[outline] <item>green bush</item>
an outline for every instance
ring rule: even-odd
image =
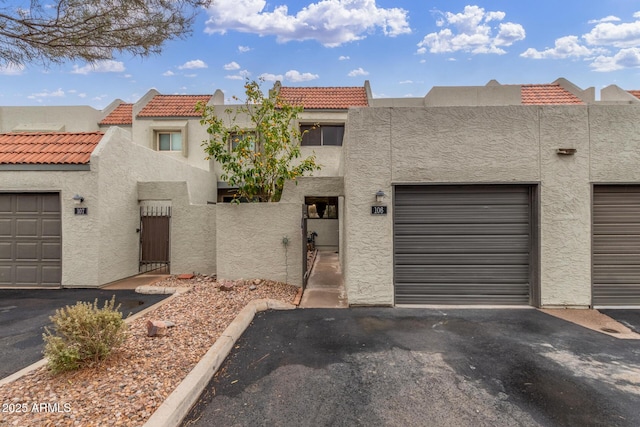
[[[44,354],[47,358],[50,370],[55,373],[72,370],[92,365],[106,358],[113,349],[123,344],[127,336],[127,326],[119,310],[120,306],[115,307],[115,294],[110,301],[105,301],[104,308],[98,308],[97,298],[92,304],[87,302],[79,302],[72,306],[67,306],[56,311],[55,315],[49,318],[53,323],[53,332],[46,327],[43,336],[45,343]]]

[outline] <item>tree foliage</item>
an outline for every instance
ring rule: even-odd
[[[165,41],[183,37],[190,33],[194,19],[200,7],[209,5],[211,0],[55,0],[51,2],[43,0],[24,1],[24,7],[19,6],[20,2],[5,3],[6,0],[0,0],[0,66],[23,64],[29,62],[54,63],[66,60],[83,60],[91,62],[113,58],[114,52],[127,52],[137,56],[146,56],[160,52]]]
[[[271,91],[265,97],[257,81],[247,81],[244,86],[246,98],[243,104],[225,110],[226,117],[217,116],[215,106],[207,106],[199,104],[198,108],[202,115],[201,124],[206,126],[210,139],[202,143],[208,159],[213,158],[219,162],[224,172],[220,178],[238,189],[235,198],[261,202],[279,201],[285,182],[321,168],[315,161],[315,154],[302,160],[299,143],[303,135],[294,125],[303,107],[290,105],[283,101],[277,93]],[[238,121],[246,119],[252,124],[249,129],[238,125]]]

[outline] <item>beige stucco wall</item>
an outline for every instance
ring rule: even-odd
[[[215,179],[210,173],[138,145],[131,143],[131,133],[114,127],[107,132],[91,157],[92,171],[97,174],[99,199],[93,202],[88,200],[84,203],[90,207],[94,203],[100,234],[99,264],[98,282],[102,284],[136,274],[138,269],[139,234],[135,231],[139,226],[139,205],[138,182],[162,182],[173,181],[179,190],[180,203],[173,203],[172,234],[172,272],[193,272],[211,273],[215,268],[215,260],[198,259],[204,264],[198,265],[188,260],[189,256],[195,254],[194,247],[188,243],[186,236],[198,240],[202,238],[202,230],[211,229],[209,214],[198,220],[194,220],[206,210],[206,203],[215,199],[216,188]],[[159,191],[159,197],[147,192],[147,196],[159,201],[163,195]],[[205,206],[201,208],[193,208],[190,204]]]
[[[307,226],[308,234],[314,231],[318,234],[315,240],[316,247],[320,248],[327,247],[337,249],[339,245],[339,219],[308,219]]]
[[[640,182],[640,173],[637,167],[640,148],[638,121],[640,110],[626,106],[507,106],[491,107],[377,108],[351,110],[349,116],[349,138],[345,145],[345,229],[344,272],[350,304],[393,304],[393,185],[407,183],[523,183],[539,185],[540,233],[539,237],[541,302],[543,306],[588,306],[591,299],[590,189],[592,181]],[[374,194],[380,188],[387,194],[388,216],[370,216],[370,206],[374,204]],[[558,156],[557,148],[577,148],[575,156]]]
[[[71,132],[89,132],[98,130],[98,123],[102,116],[102,112],[91,107],[87,106],[49,106],[45,107],[33,106],[25,107],[0,107],[0,133],[10,132],[17,128],[22,131],[51,131],[51,130]],[[63,126],[60,130],[59,126]]]
[[[97,286],[98,282],[99,247],[99,234],[98,217],[94,211],[89,207],[89,215],[74,215],[75,202],[71,199],[76,193],[85,197],[85,202],[82,206],[87,206],[98,198],[96,175],[88,171],[0,171],[0,192],[59,192],[61,203],[62,245],[62,285],[76,287]]]
[[[217,245],[216,249],[218,278],[223,279],[247,279],[260,278],[286,282],[298,286],[302,286],[302,259],[303,243],[301,225],[301,205],[296,203],[252,203],[250,204],[218,204],[216,210]],[[284,237],[288,238],[289,244],[285,246],[282,241]]]

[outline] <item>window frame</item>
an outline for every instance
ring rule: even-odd
[[[175,153],[181,153],[184,158],[188,157],[188,134],[187,132],[188,122],[180,122],[172,124],[154,124],[150,125],[151,142],[150,147],[157,152],[174,154]],[[169,133],[180,133],[182,140],[182,146],[181,150],[160,150],[160,134],[167,134]]]
[[[345,130],[345,122],[324,122],[322,121],[313,123],[311,122],[303,121],[298,124],[299,130],[301,134],[300,147],[342,147],[344,142]],[[324,144],[324,137],[323,128],[328,128],[330,127],[337,127],[342,128],[342,139],[339,144]],[[305,129],[302,128],[312,128],[315,127],[320,131],[320,144],[304,144],[305,134],[304,135]]]
[[[182,150],[184,143],[182,139],[182,131],[156,131],[157,143],[157,151],[172,152],[182,152]],[[169,143],[169,149],[167,150],[161,148],[161,139],[160,141],[162,135],[169,135],[170,138]],[[180,135],[180,149],[174,149],[173,144],[174,143],[173,138],[174,135]]]

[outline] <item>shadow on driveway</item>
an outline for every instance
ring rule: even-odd
[[[532,309],[510,310],[444,310],[361,308],[344,310],[317,309],[259,313],[185,419],[183,426],[237,425],[322,426],[514,426],[640,426],[640,348],[637,341],[616,339]]]
[[[103,306],[105,301],[116,295],[116,305],[121,304],[120,309],[125,317],[142,310],[169,296],[170,295],[145,295],[136,293],[132,290],[70,289],[54,289],[52,290],[0,290],[0,379],[12,374],[42,358],[44,327],[51,325],[49,318],[58,309],[68,305],[72,305],[79,301],[92,302],[97,298],[99,307]]]

